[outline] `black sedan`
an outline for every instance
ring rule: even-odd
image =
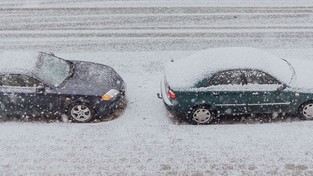
[[[113,112],[116,107],[123,101],[125,93],[125,85],[123,79],[118,75],[114,69],[106,65],[91,62],[67,60],[57,57],[53,53],[35,52],[19,52],[5,51],[0,56],[0,117],[13,116],[28,116],[57,115],[66,114],[73,122],[89,122],[95,118],[107,115]]]

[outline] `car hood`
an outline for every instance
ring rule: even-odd
[[[313,62],[312,60],[304,59],[287,59],[290,64],[291,64],[295,71],[295,76],[291,83],[290,84],[291,87],[294,87],[299,89],[308,90],[312,90],[313,88],[313,81],[312,77],[313,73],[313,67],[312,69]]]
[[[71,94],[90,95],[101,96],[105,93],[111,89],[124,90],[124,82],[120,76],[116,73],[114,69],[106,65],[99,64],[90,62],[80,61],[72,61],[74,66],[74,71],[72,76],[66,80],[64,84],[60,87],[58,91],[64,93]]]

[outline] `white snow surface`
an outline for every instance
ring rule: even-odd
[[[174,89],[187,88],[193,88],[197,82],[205,78],[209,78],[213,74],[223,70],[240,69],[253,69],[263,71],[273,76],[279,80],[284,83],[289,83],[292,77],[292,71],[289,66],[285,61],[278,57],[271,54],[255,48],[241,47],[235,47],[231,48],[220,48],[208,49],[195,54],[186,58],[171,62],[166,65],[165,71],[165,75],[167,80],[170,87]]]
[[[283,58],[293,58],[297,64],[302,60],[312,60],[313,53],[312,44],[312,0],[224,0],[198,0],[174,1],[160,0],[117,1],[105,0],[41,0],[0,0],[0,50],[15,49],[19,52],[23,50],[39,50],[50,51],[63,58],[96,62],[112,66],[123,78],[127,84],[127,108],[121,116],[111,121],[87,124],[79,124],[56,122],[51,123],[32,121],[27,122],[11,121],[0,123],[0,175],[158,175],[276,175],[313,175],[313,121],[301,121],[290,116],[284,117],[273,114],[273,120],[269,121],[259,116],[254,120],[249,118],[222,120],[218,123],[206,126],[192,126],[168,115],[161,100],[155,97],[160,88],[159,81],[164,74],[164,65],[172,59],[176,61],[196,53],[205,48],[246,46],[261,48],[270,53]],[[153,6],[157,8],[145,8]]]
[[[313,75],[313,70],[312,65],[313,67],[313,62],[312,57],[309,57],[303,60],[295,59],[291,59],[289,58],[288,60],[295,70],[295,79],[291,82],[291,86],[298,88],[304,89],[304,91],[308,90],[306,91],[312,92],[313,90],[313,80],[311,75]]]
[[[5,72],[22,73],[29,73],[35,68],[37,59],[39,54],[38,52],[32,51],[15,51],[11,50],[13,51],[4,51],[1,53],[0,54],[0,73],[1,71]]]
[[[233,122],[232,120],[222,120],[220,124],[216,124],[205,126],[197,126],[189,125],[168,115],[162,101],[156,98],[156,94],[159,90],[159,80],[162,76],[165,63],[172,59],[183,58],[198,51],[161,51],[139,52],[89,52],[85,51],[78,53],[55,53],[61,57],[71,59],[92,61],[111,65],[123,78],[127,84],[127,94],[128,104],[124,113],[116,119],[106,122],[87,124],[64,123],[60,122],[49,123],[32,121],[28,122],[16,122],[12,121],[0,123],[0,165],[1,175],[292,175],[313,174],[313,143],[312,136],[313,130],[311,121],[301,121],[288,117],[283,118],[275,116],[273,123],[263,123],[262,117],[256,121],[248,119]],[[294,57],[303,60],[313,54],[312,49],[302,50],[280,50],[276,49],[268,51],[277,55]]]
[[[67,0],[23,0],[24,1],[18,0],[5,0],[0,2],[0,6],[9,7],[22,7],[26,8],[47,7],[97,7],[101,6],[118,7],[171,7],[175,6],[186,7],[216,6],[280,6],[284,3],[284,6],[309,6],[313,4],[313,2],[309,0],[296,0],[298,1],[292,0],[222,0],[224,1],[218,0],[93,0],[92,3],[87,0],[81,0],[77,1]]]

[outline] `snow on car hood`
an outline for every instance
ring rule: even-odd
[[[209,49],[199,52],[184,59],[182,59],[166,64],[165,69],[165,74],[167,81],[171,88],[190,88],[194,87],[197,82],[217,72],[222,70],[235,69],[255,69],[263,71],[275,77],[279,80],[284,83],[289,83],[293,75],[293,71],[290,67],[287,62],[280,58],[258,49],[253,48],[239,47],[235,47],[233,48],[221,48]]]
[[[119,76],[114,70],[114,69],[108,66],[100,64],[90,62],[80,61],[73,61],[75,68],[74,72],[73,77],[67,80],[64,86],[62,86],[60,91],[66,91],[66,93],[76,94],[89,95],[102,95],[111,89],[121,90],[124,85],[123,80]]]
[[[305,59],[293,59],[287,58],[288,62],[292,65],[295,70],[295,76],[294,80],[290,83],[290,86],[293,87],[303,89],[309,90],[307,89],[313,90],[313,81],[312,77],[313,73],[313,60]]]

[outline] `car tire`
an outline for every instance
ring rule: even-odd
[[[300,112],[298,112],[301,119],[304,120],[313,120],[313,101],[308,101],[304,103],[300,106],[299,111]]]
[[[90,122],[90,121],[94,119],[95,112],[94,111],[92,107],[85,103],[78,103],[70,105],[67,111],[67,114],[73,122],[82,123]]]
[[[192,110],[188,115],[188,121],[193,124],[198,125],[205,125],[210,123],[214,120],[216,115],[215,111],[210,108],[209,106],[202,105],[194,108]]]

